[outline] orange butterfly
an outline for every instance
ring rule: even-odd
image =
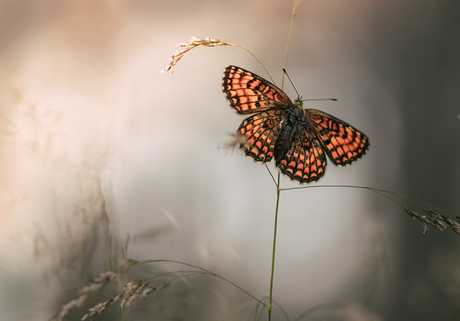
[[[335,165],[342,166],[351,164],[364,155],[369,147],[369,140],[367,136],[350,125],[341,120],[321,111],[313,109],[302,109],[303,103],[300,96],[293,102],[281,89],[258,75],[239,67],[230,65],[225,68],[223,80],[223,91],[231,107],[240,114],[253,114],[242,122],[237,131],[237,138],[240,142],[240,147],[247,155],[260,162],[269,162],[274,158],[277,166],[283,174],[300,183],[308,183],[318,181],[325,173],[327,163],[325,153]]]

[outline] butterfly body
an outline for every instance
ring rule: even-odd
[[[269,162],[274,158],[276,165],[283,174],[300,183],[310,183],[318,180],[324,175],[327,164],[326,154],[335,165],[342,166],[351,164],[364,155],[369,147],[369,140],[363,133],[341,120],[318,110],[310,109],[303,109],[303,104],[300,97],[293,101],[278,87],[261,77],[240,67],[232,66],[227,66],[224,73],[223,82],[223,91],[231,107],[237,112],[244,115],[253,114],[241,123],[237,131],[240,143],[240,147],[247,156],[264,163]]]
[[[280,161],[285,156],[288,151],[291,144],[297,137],[297,124],[301,123],[303,119],[303,108],[293,105],[285,109],[285,120],[280,123],[280,132],[276,141],[274,148],[274,157],[276,162]]]

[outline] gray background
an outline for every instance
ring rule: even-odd
[[[220,90],[223,67],[232,63],[267,77],[258,63],[244,51],[232,47],[199,48],[187,54],[174,69],[174,73],[161,74],[177,44],[196,36],[224,39],[245,47],[261,60],[279,86],[282,76],[293,3],[282,1],[137,1],[2,1],[0,5],[0,154],[1,168],[0,218],[1,282],[0,319],[5,320],[48,319],[83,286],[101,272],[112,268],[123,247],[135,259],[173,259],[202,266],[230,279],[258,298],[268,294],[275,198],[275,188],[265,167],[224,147],[243,118],[232,111]],[[372,145],[367,155],[349,168],[329,166],[325,178],[315,185],[362,185],[403,192],[459,214],[459,159],[460,9],[457,1],[422,0],[398,1],[303,1],[297,10],[287,70],[303,98],[338,98],[338,102],[306,102],[306,107],[324,110],[354,125],[368,135]],[[459,237],[450,231],[422,233],[422,227],[391,201],[364,190],[333,188],[313,188],[282,193],[281,198],[274,298],[293,320],[312,307],[317,320],[455,320],[460,311]],[[194,277],[152,294],[123,315],[113,308],[96,319],[193,320],[223,320],[250,319],[256,304],[239,291],[214,277]],[[94,304],[110,298],[110,292],[93,300]],[[285,91],[295,99],[294,89],[286,82]],[[78,320],[90,305],[69,317]],[[176,265],[161,265],[168,271],[184,269]],[[298,186],[283,177],[282,187]],[[273,318],[285,320],[277,308]],[[138,278],[151,276],[154,272],[146,270]]]

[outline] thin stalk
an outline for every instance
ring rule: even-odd
[[[295,0],[293,10],[291,22],[289,32],[287,49],[286,50],[286,55],[285,60],[284,69],[287,69],[287,67],[289,55],[291,45],[291,41],[293,32],[293,28],[296,15],[298,6],[299,6],[300,2],[300,0]],[[282,79],[282,83],[281,88],[283,88],[284,84],[285,74],[283,73]]]
[[[275,267],[276,245],[277,235],[278,219],[279,205],[281,189],[279,188],[280,186],[280,172],[278,172],[277,182],[276,184],[277,188],[276,193],[277,191],[277,196],[275,213],[274,228],[273,244],[272,253],[271,273],[270,282],[269,299],[268,312],[268,321],[272,320],[271,319],[271,317],[273,298],[273,291],[274,275]]]
[[[263,305],[266,306],[262,301],[258,299],[254,296],[235,283],[209,270],[203,268],[196,265],[191,264],[175,260],[163,259],[159,259],[157,260],[148,260],[138,261],[131,263],[131,266],[134,267],[152,263],[166,262],[180,264],[182,265],[191,267],[199,270],[200,273],[214,276],[224,281],[233,286],[253,299]]]
[[[268,321],[271,321],[271,315],[273,304],[273,294],[274,274],[275,268],[276,246],[278,221],[279,204],[281,191],[280,186],[280,173],[278,170],[278,175],[276,185],[277,190],[276,191],[277,195],[276,202],[275,216],[272,254],[271,275],[270,280],[269,301],[267,318],[268,316]],[[289,54],[291,43],[292,36],[295,17],[297,12],[297,8],[300,3],[300,0],[295,0],[294,5],[291,22],[289,33],[284,69],[288,68],[287,67]],[[284,86],[284,72],[283,74],[281,86],[282,90]]]

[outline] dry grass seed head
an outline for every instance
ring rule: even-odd
[[[196,37],[193,36],[189,42],[184,43],[180,43],[177,45],[181,48],[185,48],[174,53],[171,57],[171,62],[166,66],[167,67],[160,72],[165,73],[171,70],[184,56],[188,52],[200,46],[208,47],[227,46],[236,46],[235,44],[225,41],[208,37],[204,38]]]

